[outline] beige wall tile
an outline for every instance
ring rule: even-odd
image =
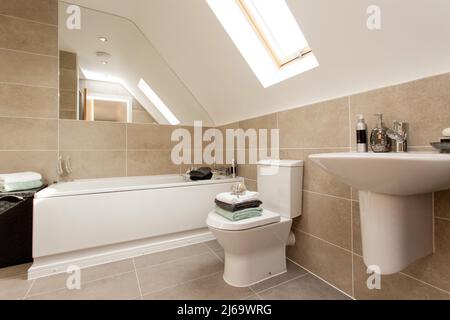
[[[352,294],[352,260],[351,253],[299,231],[295,231],[296,241],[295,247],[288,247],[288,257],[302,266],[349,294]]]
[[[446,190],[448,191],[444,191],[435,193],[435,206],[434,208],[435,212],[435,216],[438,217],[450,219],[450,190]]]
[[[74,111],[72,111],[60,110],[59,118],[65,120],[76,120],[77,118],[77,113]]]
[[[60,68],[59,71],[60,71],[59,78],[59,85],[61,90],[77,91],[78,89],[78,75],[77,70],[73,70]]]
[[[128,151],[128,162],[127,160],[128,168],[128,176],[141,176],[154,175],[173,174],[177,174],[180,172],[180,168],[171,161],[171,150],[153,150],[151,151]]]
[[[293,227],[306,232],[320,238],[351,251],[351,201],[328,196],[321,195],[308,192],[303,192],[303,205],[302,216],[295,220]]]
[[[60,150],[126,150],[126,125],[121,123],[98,122],[80,121],[62,120],[59,122],[60,144]]]
[[[254,180],[256,181],[257,179],[257,165],[253,164],[242,164],[237,166],[237,173],[238,175],[247,179]]]
[[[278,116],[278,124],[280,131],[280,144],[281,148],[325,148],[350,147],[349,136],[349,110],[347,98],[342,98],[321,103],[303,107],[279,113]]]
[[[41,86],[54,88],[58,88],[58,74],[57,57],[49,57],[0,49],[0,70],[3,70],[0,74],[0,82],[15,83],[36,86]]]
[[[70,158],[70,162],[73,172],[67,179],[91,179],[98,178],[121,177],[126,176],[126,151],[63,151],[59,154],[65,159]]]
[[[58,0],[2,0],[0,3],[0,14],[8,15],[54,25],[58,24]]]
[[[369,290],[367,287],[367,280],[369,276],[366,272],[367,268],[364,263],[361,257],[354,255],[354,281],[355,295],[356,299],[372,300],[375,299],[400,300],[413,300],[450,299],[450,295],[421,282],[401,274],[385,275],[381,277],[381,290]]]
[[[0,48],[26,51],[32,53],[42,54],[46,55],[57,56],[58,48],[58,30],[56,26],[51,26],[28,21],[5,16],[0,16]]]
[[[20,118],[0,118],[0,150],[57,150],[57,120],[36,119]]]
[[[30,151],[32,152],[24,151],[0,151],[0,172],[5,173],[32,171],[40,173],[43,176],[46,183],[51,183],[57,180],[57,160],[58,156],[57,151]]]
[[[59,51],[59,67],[63,69],[76,70],[77,68],[77,54],[72,52],[63,51]]]
[[[76,112],[77,108],[77,93],[76,91],[64,90],[60,90],[60,110]]]
[[[363,255],[362,248],[361,228],[360,213],[360,209],[359,202],[352,201],[352,219],[353,227],[352,225],[353,231],[353,252],[359,255]]]
[[[272,147],[271,140],[271,132],[270,130],[278,128],[278,121],[277,114],[272,114],[264,116],[246,120],[239,122],[239,127],[245,131],[252,129],[256,130],[257,136],[257,142],[259,147],[270,148]],[[259,135],[262,129],[267,129],[267,146],[259,146],[260,141],[259,140]],[[250,148],[250,145],[248,141],[246,141],[246,148]]]
[[[435,237],[436,249],[435,253],[421,259],[413,264],[403,272],[432,285],[450,292],[450,220],[438,219],[435,220]]]
[[[374,113],[383,113],[385,125],[392,128],[392,120],[406,121],[410,124],[409,141],[409,146],[429,146],[429,142],[436,141],[441,137],[441,133],[443,129],[449,126],[450,120],[450,112],[448,112],[450,105],[450,92],[448,89],[450,85],[450,74],[443,75],[424,79],[396,86],[390,87],[356,95],[351,97],[351,119],[355,119],[357,114],[364,114],[367,118],[369,130],[375,126],[375,120]],[[352,136],[353,142],[356,137]]]
[[[303,186],[304,190],[327,194],[350,199],[350,187],[349,187],[341,182],[333,176],[327,173],[308,158],[311,154],[335,152],[344,152],[340,149],[314,150],[286,149],[280,150],[280,158],[287,160],[304,160],[304,177]]]
[[[155,150],[172,149],[172,147],[176,145],[176,142],[172,142],[171,139],[172,132],[178,128],[175,126],[162,125],[146,124],[127,124],[127,145],[129,150]]]
[[[0,116],[19,117],[28,117],[51,118],[57,119],[58,115],[58,94],[57,89],[50,89],[16,85],[0,84]]]

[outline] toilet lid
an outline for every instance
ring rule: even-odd
[[[281,218],[279,214],[269,211],[264,209],[262,216],[238,221],[231,221],[221,216],[213,211],[209,213],[207,220],[207,226],[217,229],[232,231],[244,230],[253,228],[273,223],[281,222]]]

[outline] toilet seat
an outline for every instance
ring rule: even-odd
[[[234,231],[245,230],[262,226],[274,223],[280,222],[282,217],[278,214],[264,209],[262,216],[238,221],[231,221],[221,216],[213,211],[209,213],[207,220],[207,225],[210,227],[221,230]]]

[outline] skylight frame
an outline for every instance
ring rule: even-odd
[[[207,3],[233,42],[264,88],[266,88],[318,67],[319,64],[314,54],[309,48],[298,57],[286,63],[280,63],[276,61],[256,30],[254,26],[250,21],[237,0],[207,0]]]

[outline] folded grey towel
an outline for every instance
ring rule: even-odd
[[[230,204],[222,202],[219,200],[215,199],[215,202],[218,207],[230,212],[234,212],[239,211],[246,209],[253,208],[257,208],[261,206],[262,202],[258,200],[253,200],[245,202],[234,204]]]

